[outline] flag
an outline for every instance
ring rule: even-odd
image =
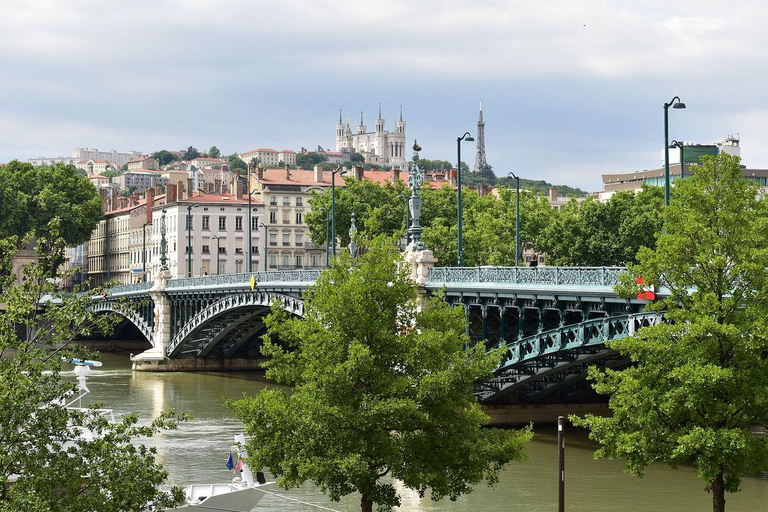
[[[237,464],[235,467],[233,472],[236,473],[241,470],[243,463],[242,465],[242,460],[238,460]]]
[[[226,461],[226,466],[229,470],[233,470],[234,466],[233,457],[232,451],[230,450],[227,462]]]

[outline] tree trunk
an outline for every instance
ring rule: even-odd
[[[724,477],[722,470],[712,483],[710,488],[712,493],[713,501],[713,512],[725,512],[725,500]]]
[[[361,511],[364,512],[372,512],[373,510],[373,503],[369,496],[363,495],[361,498]]]

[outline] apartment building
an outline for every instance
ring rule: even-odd
[[[257,161],[259,166],[265,167],[270,166],[282,166],[286,165],[293,166],[296,164],[296,152],[291,150],[286,150],[278,151],[267,148],[261,148],[254,150],[248,151],[238,155],[244,162],[249,163],[255,158]]]

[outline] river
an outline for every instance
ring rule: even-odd
[[[160,461],[169,473],[169,484],[225,482],[232,477],[224,465],[235,434],[242,431],[242,425],[225,405],[222,397],[239,398],[244,392],[255,394],[268,385],[254,373],[132,373],[127,355],[104,353],[102,357],[103,366],[92,371],[89,380],[89,402],[101,401],[119,414],[136,413],[145,421],[170,408],[194,415],[194,421],[182,424],[178,430],[162,433],[144,444],[157,447]],[[652,466],[643,479],[624,474],[622,461],[592,460],[594,446],[582,431],[571,429],[566,432],[566,510],[571,512],[604,511],[672,511],[679,512],[711,510],[711,498],[691,466],[673,470],[664,466]],[[402,506],[397,510],[412,512],[557,511],[557,449],[555,428],[536,428],[533,441],[528,445],[529,459],[521,463],[513,463],[503,473],[496,487],[490,488],[481,483],[473,493],[452,501],[433,502],[406,489],[401,489]],[[726,496],[728,511],[768,511],[768,476],[746,476],[740,493]],[[337,503],[331,502],[314,486],[306,484],[300,488],[287,491],[275,490],[293,498],[346,512],[359,510],[359,497],[350,496]],[[273,496],[266,496],[253,511],[309,512],[319,509]]]

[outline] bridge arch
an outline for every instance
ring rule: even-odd
[[[297,316],[304,317],[304,301],[300,298],[276,292],[262,291],[252,292],[248,291],[229,295],[214,302],[201,310],[186,323],[175,335],[167,347],[166,355],[171,358],[180,357],[185,351],[194,352],[197,357],[203,357],[209,354],[212,349],[226,340],[227,346],[224,356],[231,357],[238,348],[250,338],[261,330],[263,323],[259,321],[276,300],[280,301],[284,310]]]
[[[514,392],[526,391],[532,400],[538,400],[577,381],[584,381],[587,365],[600,361],[606,362],[606,366],[617,366],[626,362],[605,346],[606,341],[632,336],[640,329],[660,323],[663,317],[658,313],[639,313],[596,318],[579,323],[542,332],[508,343],[494,378],[478,385],[477,396],[484,402],[495,402]]]
[[[117,314],[125,318],[135,326],[145,337],[154,348],[155,343],[153,336],[153,328],[138,311],[121,303],[112,301],[100,301],[93,304],[92,310],[98,312],[109,312]]]

